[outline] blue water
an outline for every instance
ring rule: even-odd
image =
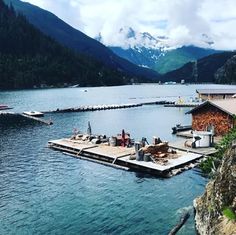
[[[46,147],[48,140],[70,136],[75,128],[85,131],[87,127],[87,121],[91,122],[93,132],[111,135],[118,134],[124,127],[134,138],[138,139],[144,136],[150,141],[154,135],[168,141],[176,139],[171,134],[171,127],[177,123],[189,124],[192,118],[184,113],[190,109],[186,108],[166,108],[162,106],[151,105],[129,109],[100,111],[79,113],[49,114],[45,117],[54,120],[54,125],[47,126],[17,118],[8,117],[7,119],[0,117],[0,223],[0,234],[4,235],[59,234],[166,234],[177,222],[183,210],[191,208],[193,199],[203,193],[207,180],[196,170],[190,170],[169,179],[163,179],[137,173],[123,171],[86,161],[75,159],[67,156],[60,152],[54,151]],[[88,104],[98,104],[127,103],[167,98],[176,99],[180,96],[186,99],[195,96],[195,90],[204,85],[176,86],[139,85],[139,86],[88,88],[88,92],[83,92],[82,88],[68,89],[34,90],[0,92],[0,102],[16,108],[12,111],[44,110]],[[195,234],[193,214],[179,234],[185,235]],[[216,87],[214,84],[207,87]]]

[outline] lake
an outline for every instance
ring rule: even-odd
[[[149,105],[128,109],[99,111],[78,113],[63,113],[47,114],[45,118],[53,120],[54,125],[48,126],[14,117],[0,117],[0,219],[0,234],[6,235],[59,234],[167,234],[178,221],[182,212],[186,209],[191,209],[193,199],[203,193],[207,179],[203,177],[197,169],[190,170],[169,179],[163,179],[135,172],[127,172],[87,161],[75,159],[47,148],[47,141],[72,135],[74,128],[85,131],[90,120],[93,133],[112,135],[120,133],[123,128],[127,131],[137,140],[146,137],[150,142],[153,136],[157,136],[164,140],[170,141],[177,138],[171,134],[171,127],[178,123],[191,124],[191,116],[185,114],[190,108],[168,108],[158,105]],[[14,107],[13,112],[20,112],[32,110],[43,111],[59,108],[75,107],[81,105],[87,105],[133,103],[162,100],[177,100],[179,96],[186,100],[196,96],[195,90],[201,88],[220,88],[228,86],[210,85],[165,85],[148,84],[128,86],[89,88],[74,88],[35,90],[11,91],[0,92],[0,102]],[[179,233],[183,235],[195,234],[193,214]]]

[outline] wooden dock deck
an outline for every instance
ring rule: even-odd
[[[181,131],[176,133],[176,136],[187,138],[193,138],[193,135],[192,130],[187,130],[189,131]]]
[[[169,143],[169,146],[174,149],[180,150],[193,153],[199,154],[203,156],[206,156],[211,155],[217,152],[217,150],[213,147],[209,147],[193,148],[185,146],[186,139],[181,138],[181,139],[175,142]]]
[[[135,160],[129,160],[129,157],[125,157],[120,159],[122,161],[124,161],[132,165],[136,165],[142,168],[146,168],[147,171],[150,171],[147,169],[157,170],[155,171],[164,172],[168,172],[172,169],[180,167],[186,165],[186,164],[191,162],[197,160],[202,157],[202,155],[194,153],[188,153],[184,151],[178,151],[178,155],[179,155],[177,158],[169,159],[167,164],[163,165],[159,164],[156,164],[152,162],[139,161]]]
[[[128,169],[136,171],[140,171],[145,172],[156,175],[166,177],[171,175],[171,171],[175,169],[182,168],[191,163],[196,161],[205,155],[205,154],[190,152],[192,151],[181,150],[177,150],[177,154],[175,154],[175,157],[167,158],[167,162],[165,164],[151,161],[147,162],[143,161],[131,160],[130,156],[132,156],[136,153],[134,147],[129,148],[123,147],[114,147],[106,145],[100,144],[93,144],[86,142],[67,139],[61,139],[57,140],[53,140],[48,142],[48,146],[52,148],[63,152],[75,157],[88,160],[88,159],[92,159],[99,163],[120,168]]]
[[[164,104],[164,107],[196,107],[200,105],[201,103],[200,102],[198,103],[190,102],[192,103],[180,103],[168,104]]]

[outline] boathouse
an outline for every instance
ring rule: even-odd
[[[235,118],[236,112],[236,99],[226,99],[222,100],[219,100],[207,101],[196,107],[188,112],[186,113],[191,114],[192,114],[192,129],[198,131],[204,131],[208,129],[209,127],[213,127],[215,135],[223,135],[230,131],[230,129],[231,129],[236,126],[236,122]]]
[[[236,88],[234,89],[199,89],[195,91],[198,93],[198,98],[204,100],[202,101],[210,100],[221,99],[225,99],[232,98],[236,93]]]

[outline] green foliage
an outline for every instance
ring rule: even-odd
[[[230,146],[231,145],[233,140],[236,140],[236,127],[232,128],[234,129],[231,129],[229,133],[224,136],[216,147],[218,151],[216,154],[217,157],[222,156]]]
[[[166,53],[166,55],[161,57],[155,67],[155,71],[156,70],[161,74],[168,73],[166,72],[172,71],[181,67],[185,64],[191,61],[196,60],[196,56],[184,50],[178,49],[177,49]]]
[[[212,168],[213,169],[217,168],[220,164],[222,159],[226,152],[230,147],[230,144],[231,146],[233,140],[236,140],[236,127],[223,137],[219,143],[215,146],[217,150],[217,151],[212,157],[208,157],[205,161],[201,162],[200,167],[203,172],[208,174],[212,172]]]
[[[79,84],[82,86],[118,85],[129,83],[130,78],[121,71],[108,68],[96,60],[88,56],[78,54],[62,46],[49,37],[44,35],[26,20],[25,17],[15,12],[12,6],[6,6],[2,0],[0,0],[0,89],[11,89],[30,88],[44,84],[48,86],[60,86],[65,83],[70,84]]]
[[[203,172],[204,173],[208,174],[213,170],[211,169],[215,166],[213,166],[214,158],[212,157],[208,157],[205,161],[201,162],[199,166],[200,166],[200,167]]]
[[[224,208],[222,212],[224,216],[225,216],[230,220],[236,221],[236,214],[235,213],[231,208],[227,207],[225,208]]]

